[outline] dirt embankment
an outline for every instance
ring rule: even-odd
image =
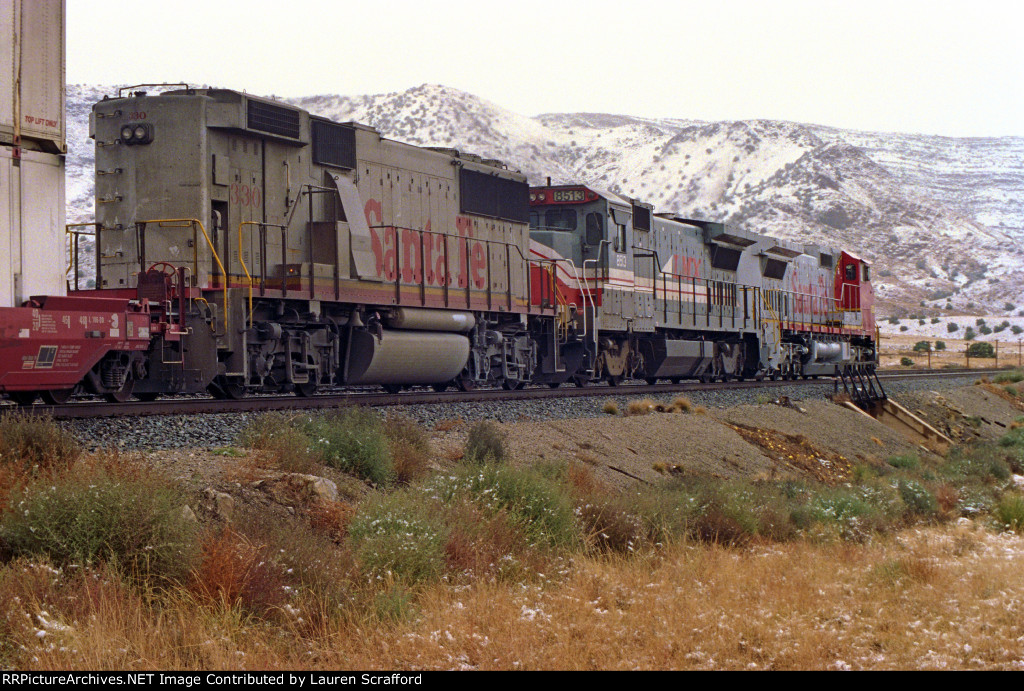
[[[654,413],[630,417],[612,416],[600,419],[527,422],[506,425],[515,458],[522,463],[572,459],[591,466],[596,476],[614,487],[626,488],[639,482],[652,482],[673,473],[772,479],[808,477],[831,483],[844,481],[856,463],[880,464],[894,455],[930,453],[898,432],[859,413],[826,401],[813,401],[795,405],[763,404],[713,410],[706,414]],[[989,385],[980,385],[939,393],[932,392],[904,397],[901,403],[955,441],[998,438],[1024,411],[1024,405]]]

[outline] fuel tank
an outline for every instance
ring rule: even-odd
[[[379,338],[376,332],[356,331],[352,335],[346,384],[428,384],[448,382],[457,376],[465,367],[469,358],[470,342],[466,336],[459,334],[404,330],[383,330]]]

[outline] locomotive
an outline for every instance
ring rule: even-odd
[[[714,379],[834,375],[845,369],[873,369],[875,358],[873,298],[868,265],[850,252],[780,240],[713,223],[657,214],[650,204],[584,185],[529,187],[525,176],[498,161],[450,149],[418,147],[386,139],[370,126],[332,121],[287,104],[226,89],[180,88],[154,95],[133,87],[94,105],[89,121],[96,148],[95,288],[69,287],[68,296],[33,297],[24,307],[0,309],[0,389],[17,402],[61,402],[79,391],[118,400],[207,391],[225,399],[261,392],[292,392],[303,397],[339,385],[379,385],[392,392],[412,385],[521,388],[529,383],[586,385],[592,381]],[[79,273],[77,252],[71,252],[71,271]]]

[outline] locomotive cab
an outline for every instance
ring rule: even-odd
[[[873,289],[871,284],[870,265],[860,257],[844,251],[840,256],[835,275],[835,292],[838,297],[839,308],[843,314],[843,323],[847,326],[859,327],[869,331],[873,329]]]

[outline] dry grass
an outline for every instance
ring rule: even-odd
[[[644,415],[654,412],[656,403],[651,399],[647,398],[645,399],[630,401],[627,405],[626,414],[631,416]]]
[[[603,404],[602,411],[603,412],[610,415],[618,415],[619,411],[618,404],[614,401],[608,401]]]
[[[1024,667],[1024,584],[1018,576],[1024,564],[1024,538],[1009,534],[992,535],[960,526],[909,532],[876,546],[799,543],[746,550],[710,545],[669,547],[657,556],[578,558],[570,572],[527,585],[479,578],[465,587],[438,586],[419,591],[410,617],[384,625],[367,618],[330,615],[330,603],[321,599],[299,600],[279,628],[257,625],[228,607],[196,611],[194,600],[184,596],[157,607],[117,586],[116,580],[57,576],[20,563],[7,567],[0,588],[10,605],[10,643],[27,647],[19,667],[37,669],[280,669],[288,667],[351,669],[1017,669]],[[496,548],[512,536],[491,525],[484,536],[466,536],[464,545],[449,544],[449,557],[474,568],[481,541]],[[62,611],[61,602],[76,603]]]
[[[692,412],[694,407],[691,401],[687,398],[683,396],[678,396],[673,400],[673,404],[677,412],[686,413]]]
[[[446,432],[460,427],[464,425],[464,420],[460,417],[455,419],[451,419],[438,421],[434,426],[434,430],[438,432]]]

